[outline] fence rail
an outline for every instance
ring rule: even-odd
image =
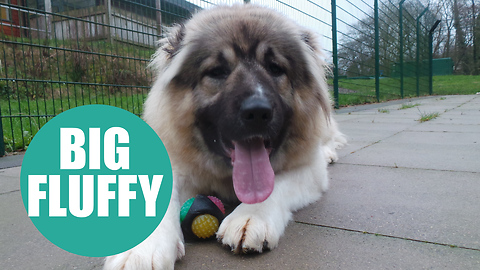
[[[228,4],[248,2],[272,7],[318,33],[325,51],[325,60],[332,64],[332,73],[329,81],[337,107],[346,105],[432,94],[432,65],[431,38],[439,21],[417,0],[363,0],[359,1],[343,0],[304,0],[300,1],[284,0],[219,1],[209,0],[47,0],[33,1],[1,0],[0,5],[1,16],[0,31],[0,132],[4,137],[0,142],[0,154],[26,148],[36,133],[48,120],[64,111],[77,106],[91,104],[106,104],[120,107],[138,115],[142,114],[142,106],[152,80],[152,75],[146,67],[155,49],[155,41],[162,37],[165,27],[186,19],[198,10],[218,4]]]

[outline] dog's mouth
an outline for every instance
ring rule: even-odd
[[[252,204],[263,202],[269,197],[273,190],[274,186],[274,181],[275,175],[270,160],[270,155],[272,151],[269,139],[258,136],[246,139],[233,141],[227,145],[229,149],[227,153],[230,157],[233,168],[232,174],[234,189],[238,199],[243,203]]]
[[[275,175],[272,164],[274,164],[283,148],[283,143],[288,133],[289,120],[292,114],[291,109],[282,103],[280,98],[274,98],[268,99],[262,96],[254,96],[243,99],[238,97],[232,99],[228,97],[209,106],[197,110],[197,124],[208,150],[227,163],[219,165],[222,167],[231,165],[232,179],[234,191],[238,199],[243,203],[254,204],[263,202],[270,196],[274,189]],[[238,105],[237,103],[242,104],[237,110]]]

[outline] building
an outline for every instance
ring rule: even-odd
[[[19,36],[21,30],[23,35],[35,38],[80,39],[114,39],[142,45],[153,46],[163,31],[163,27],[168,26],[192,15],[199,7],[185,0],[23,0],[27,5],[17,7],[9,6],[5,8],[5,13],[2,5],[2,27],[6,27],[3,32],[8,35]],[[14,1],[23,1],[21,0],[10,0],[13,6]]]
[[[17,3],[17,0],[0,0],[0,20],[1,18],[0,25],[0,34],[11,36],[20,37],[20,32],[21,26],[19,13],[18,9],[14,7]]]

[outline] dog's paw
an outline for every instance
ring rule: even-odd
[[[283,216],[276,216],[271,213],[266,213],[262,214],[263,211],[254,205],[240,204],[236,210],[224,219],[217,233],[217,238],[222,244],[231,248],[232,252],[237,254],[242,253],[252,253],[256,252],[260,253],[267,250],[271,250],[278,246],[280,237],[283,233],[284,229],[289,217]],[[289,212],[287,216],[291,215]]]
[[[114,256],[107,257],[104,266],[104,270],[132,270],[136,269],[141,270],[167,270],[174,269],[175,261],[181,258],[185,255],[185,251],[183,242],[180,238],[176,240],[176,244],[169,241],[164,241],[167,239],[155,239],[159,241],[154,241],[147,238],[144,242],[132,249]]]
[[[329,149],[325,149],[325,157],[328,164],[332,164],[338,161],[338,156],[335,150]]]

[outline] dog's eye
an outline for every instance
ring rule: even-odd
[[[206,76],[207,76],[214,79],[226,79],[230,73],[230,72],[227,68],[221,67],[216,67],[212,69],[211,69],[206,72]]]
[[[277,64],[273,62],[268,64],[268,70],[271,74],[272,75],[277,77],[282,75],[285,74],[285,70],[280,66]]]

